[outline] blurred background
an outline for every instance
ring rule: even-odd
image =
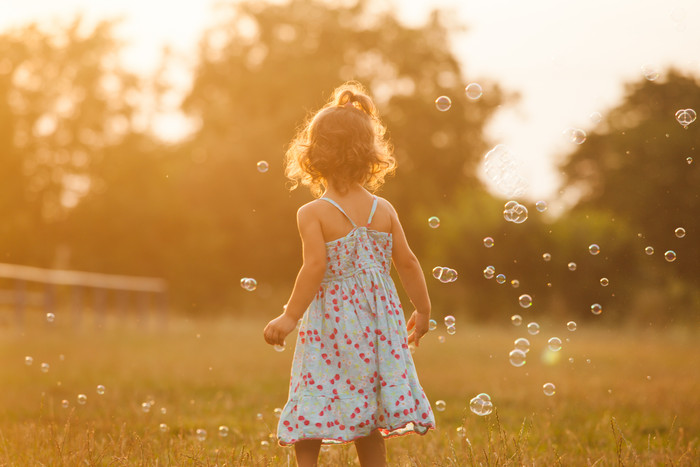
[[[550,319],[593,319],[591,303],[602,303],[606,319],[640,324],[698,323],[700,306],[700,160],[700,122],[681,125],[674,116],[679,109],[700,109],[700,64],[693,27],[700,19],[700,6],[695,1],[588,3],[574,6],[546,0],[531,2],[395,2],[296,0],[268,2],[126,2],[29,0],[0,10],[0,264],[166,279],[171,309],[187,313],[214,315],[248,312],[273,317],[286,301],[302,256],[295,223],[296,208],[312,198],[305,190],[288,191],[282,165],[284,150],[305,117],[323,104],[335,86],[354,78],[370,88],[395,146],[399,169],[380,192],[396,206],[410,241],[428,276],[435,265],[456,269],[459,279],[447,285],[428,277],[436,316],[462,315],[469,320],[500,320],[519,310],[518,296],[527,292]],[[508,163],[496,173],[483,170],[487,151],[502,143],[509,145]],[[529,218],[520,225],[505,221],[502,207],[512,197],[529,208]],[[502,284],[483,276],[488,264],[506,277]],[[0,290],[13,291],[17,277],[0,277]],[[239,286],[241,277],[256,278],[253,294]],[[438,111],[435,102],[440,95],[451,98],[449,110]],[[514,172],[520,182],[518,193],[507,188]],[[477,82],[483,93],[467,95],[465,87]],[[427,224],[432,215],[441,219],[438,229]],[[588,253],[591,243],[601,246],[598,256]],[[2,303],[10,306],[13,295],[8,291]],[[493,247],[484,246],[483,238],[492,237]],[[544,201],[547,209],[535,209],[536,201]],[[674,261],[663,257],[671,249]]]

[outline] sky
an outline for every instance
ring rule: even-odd
[[[625,83],[644,79],[642,67],[653,67],[662,74],[670,66],[700,77],[700,43],[695,26],[700,24],[700,0],[589,0],[582,2],[555,0],[487,0],[390,0],[396,7],[397,15],[409,25],[420,25],[434,8],[449,9],[450,18],[466,26],[466,31],[453,37],[453,51],[461,62],[468,82],[481,82],[488,93],[488,83],[497,83],[507,91],[519,93],[520,100],[501,109],[487,127],[490,142],[507,144],[512,156],[520,162],[525,178],[530,182],[526,197],[556,201],[558,186],[556,162],[574,149],[562,132],[571,127],[592,131],[596,125],[589,116],[596,111],[603,114],[621,101]],[[162,47],[167,43],[181,58],[194,60],[197,43],[203,30],[216,22],[217,16],[212,8],[219,0],[22,0],[0,0],[0,30],[34,21],[68,21],[81,11],[87,20],[122,17],[117,33],[128,42],[124,55],[125,65],[133,70],[148,73],[158,64]],[[165,135],[185,134],[187,122],[178,116],[170,116],[160,121],[160,132]]]

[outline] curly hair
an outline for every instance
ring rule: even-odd
[[[353,183],[358,183],[371,191],[378,189],[384,182],[385,176],[393,173],[396,165],[392,147],[386,136],[386,128],[378,117],[375,106],[363,87],[358,82],[348,82],[335,89],[329,101],[300,128],[285,154],[285,173],[292,182],[291,191],[301,185],[308,186],[315,197],[320,197],[329,183],[342,192],[347,190]]]

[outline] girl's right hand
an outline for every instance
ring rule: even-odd
[[[408,337],[408,343],[414,343],[418,348],[420,339],[428,332],[429,328],[429,315],[428,315],[414,311],[407,323],[407,329],[410,333]]]
[[[268,323],[264,330],[264,337],[266,342],[271,345],[284,345],[284,340],[289,333],[296,328],[297,321],[284,313],[279,316]]]

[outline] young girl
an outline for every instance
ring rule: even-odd
[[[372,102],[358,83],[347,83],[335,90],[329,103],[316,113],[295,138],[286,154],[286,172],[296,188],[300,183],[309,187],[317,199],[301,207],[296,215],[303,248],[303,264],[284,312],[265,326],[264,336],[267,343],[281,345],[302,316],[292,366],[289,399],[282,412],[278,428],[278,438],[281,445],[293,444],[299,466],[316,465],[321,444],[354,442],[362,466],[381,466],[386,464],[384,438],[414,432],[423,434],[436,426],[429,402],[420,386],[408,344],[418,346],[421,338],[428,330],[431,306],[424,277],[419,263],[408,244],[396,212],[389,202],[371,194],[395,168],[395,161]],[[406,326],[401,305],[390,272],[392,261],[415,309]]]

